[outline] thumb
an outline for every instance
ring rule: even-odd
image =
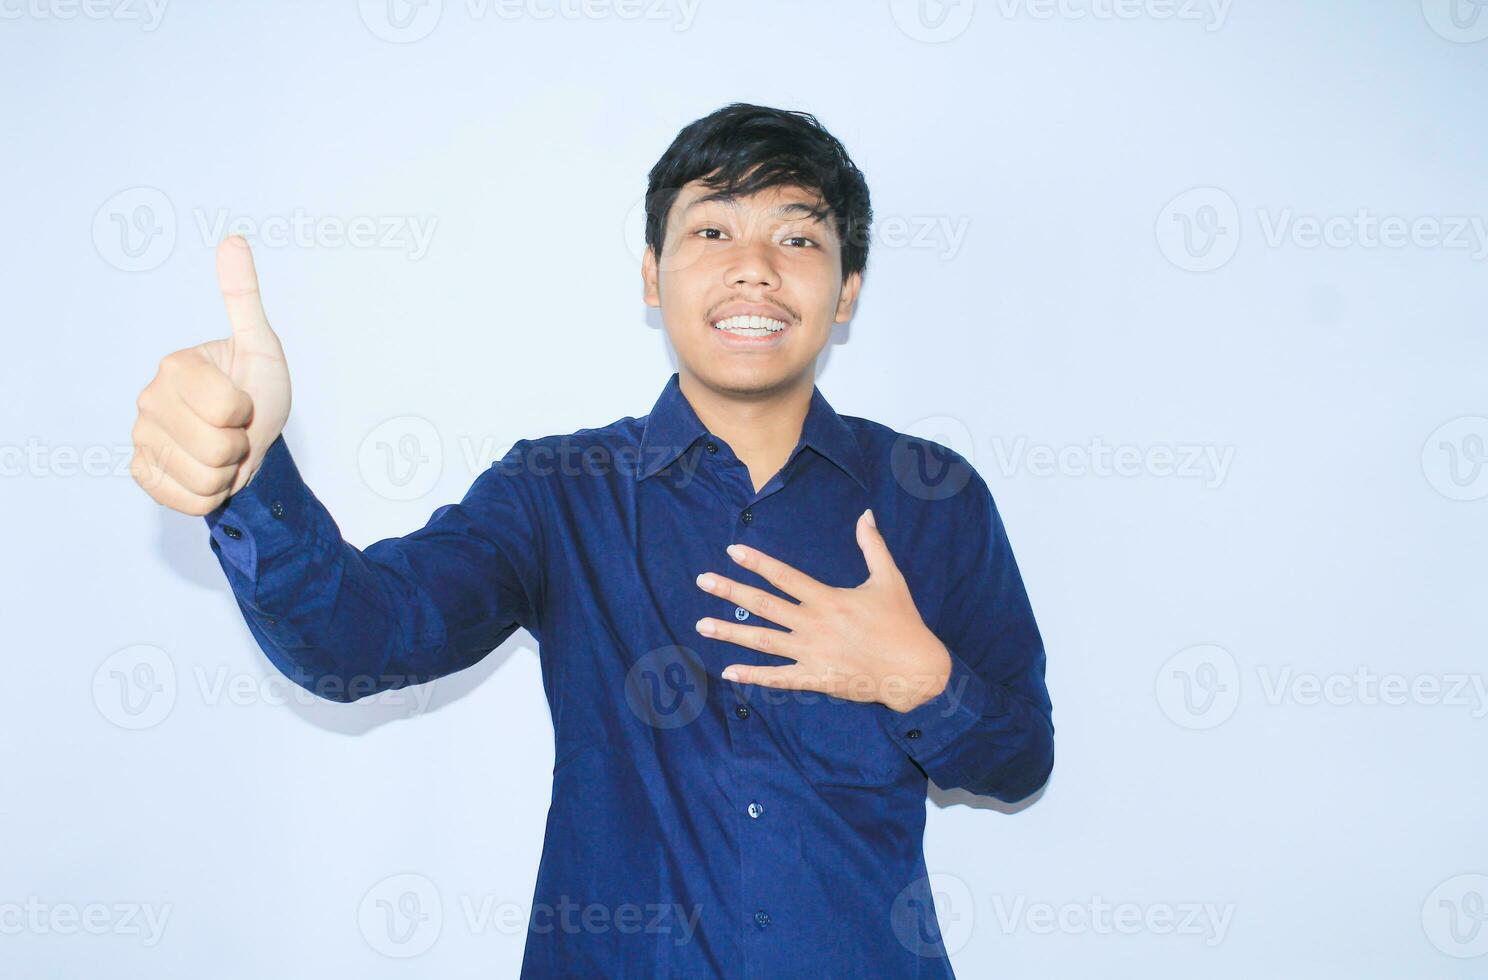
[[[250,247],[241,235],[232,235],[223,239],[216,248],[216,268],[219,287],[222,294],[231,326],[235,348],[247,351],[258,351],[279,354],[279,344],[270,326],[262,304],[257,275]]]
[[[871,508],[861,514],[857,522],[857,541],[863,553],[871,578],[894,576],[898,574],[897,566],[880,532],[877,528]]]

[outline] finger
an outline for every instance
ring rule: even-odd
[[[253,408],[252,399],[246,392],[236,387],[229,377],[203,356],[199,361],[181,369],[175,378],[175,386],[183,402],[202,420],[214,427],[245,427],[251,419]]]
[[[759,575],[781,591],[802,602],[822,596],[829,587],[784,562],[767,555],[747,545],[733,544],[726,549],[735,562]]]
[[[237,474],[238,465],[211,466],[193,457],[170,437],[151,420],[141,419],[136,425],[135,440],[137,451],[158,470],[168,475],[185,490],[202,497],[211,497],[231,486]]]
[[[727,666],[723,672],[724,679],[740,683],[748,683],[770,688],[796,690],[818,690],[813,684],[813,678],[796,665],[769,666],[735,664]]]
[[[714,573],[704,573],[696,578],[699,587],[712,594],[730,601],[752,613],[791,629],[800,624],[798,604],[776,596],[764,590],[743,584]]]
[[[856,527],[857,540],[864,557],[870,577],[892,577],[897,575],[899,570],[881,533],[877,528],[871,509],[867,509],[859,516]]]
[[[250,247],[241,235],[230,235],[219,243],[216,252],[216,267],[219,286],[224,300],[235,340],[251,349],[262,345],[265,338],[272,333],[262,304],[257,275]]]
[[[733,643],[773,655],[795,659],[795,655],[791,651],[795,649],[791,632],[762,627],[744,626],[705,616],[697,622],[695,627],[699,633],[720,640]]]
[[[195,459],[209,466],[235,465],[247,456],[251,448],[246,430],[238,427],[218,427],[210,425],[182,403],[179,394],[173,390],[168,391],[152,390],[148,396],[141,396],[139,422],[151,422]]]
[[[208,497],[203,497],[187,490],[150,460],[146,454],[137,451],[131,462],[130,471],[135,480],[157,502],[174,510],[200,517],[216,509],[227,496],[226,492]]]

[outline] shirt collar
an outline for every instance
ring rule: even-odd
[[[680,389],[680,372],[673,372],[646,419],[641,438],[637,481],[642,480],[670,464],[708,431]],[[813,391],[800,438],[789,459],[793,459],[802,446],[809,446],[835,464],[867,490],[862,452],[856,436],[844,419],[835,412],[817,386],[813,384]]]

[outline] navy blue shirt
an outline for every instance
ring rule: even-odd
[[[350,544],[299,475],[281,434],[248,485],[206,517],[211,544],[255,639],[278,670],[322,697],[343,702],[441,677],[475,664],[521,626],[536,639],[556,739],[552,794],[525,949],[522,977],[951,977],[922,855],[927,781],[1015,803],[1042,787],[1053,766],[1053,734],[1043,644],[1003,525],[987,486],[967,460],[944,446],[834,411],[815,387],[798,443],[784,466],[756,492],[744,462],[701,422],[672,374],[648,416],[520,442],[476,478],[461,502],[438,507],[421,529],[359,548]],[[695,577],[706,570],[788,597],[726,556],[726,545],[744,542],[832,586],[855,587],[869,575],[853,527],[869,506],[927,626],[951,652],[952,674],[944,692],[912,710],[725,681],[720,672],[731,663],[778,665],[791,661],[697,633],[693,624],[705,615],[782,628],[697,587]]]

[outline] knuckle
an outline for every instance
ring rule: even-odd
[[[191,363],[187,350],[177,350],[164,355],[157,364],[157,373],[162,377],[178,375],[184,368],[189,368]]]
[[[229,465],[238,463],[248,458],[252,448],[251,442],[245,429],[234,427],[225,430],[230,444],[231,454]]]
[[[183,512],[196,516],[204,516],[211,511],[214,507],[211,503],[209,498],[197,495],[182,503]]]
[[[222,441],[214,439],[204,449],[203,458],[198,461],[211,468],[218,468],[228,466],[231,462],[229,450]]]
[[[142,415],[152,412],[157,401],[159,389],[157,383],[152,381],[141,390],[137,396],[135,404],[138,413]]]
[[[201,416],[212,425],[220,427],[226,427],[231,423],[233,415],[233,405],[224,398],[217,397],[213,394],[200,409]]]
[[[191,471],[177,477],[178,482],[189,491],[199,496],[204,497],[211,495],[221,489],[219,481],[210,473],[192,469]]]
[[[221,467],[229,465],[234,461],[235,444],[233,439],[228,433],[220,431],[211,436],[203,447],[205,458],[201,461],[212,467]]]

